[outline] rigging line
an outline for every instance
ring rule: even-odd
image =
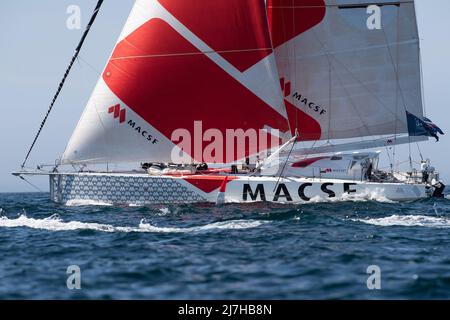
[[[355,103],[352,98],[352,96],[348,90],[345,86],[343,81],[341,77],[335,68],[333,64],[331,64],[333,70],[334,70],[336,74],[336,78],[343,89],[343,90],[348,97],[348,99],[356,114],[365,128],[369,136],[373,136],[369,127],[365,121],[364,120]]]
[[[273,22],[269,20],[269,17],[268,6],[265,6],[266,19],[267,23],[272,53],[275,55],[275,48],[274,44],[273,37],[270,27],[272,23]],[[287,109],[286,104],[284,98],[284,88],[281,88],[281,96],[282,106],[284,106],[284,110],[290,134],[292,131],[291,125],[290,123]],[[275,61],[276,74],[277,74],[279,79],[285,75],[280,75],[277,64],[276,59],[274,59]],[[286,32],[285,28],[283,28],[284,33],[284,37],[287,38]],[[284,27],[284,19],[282,17],[282,21]]]
[[[414,0],[405,0],[401,1],[397,1],[385,2],[380,1],[377,3],[368,3],[370,2],[365,3],[355,2],[348,4],[336,4],[330,3],[332,4],[316,5],[294,5],[290,6],[282,5],[278,6],[274,5],[268,6],[268,8],[277,9],[309,9],[320,8],[329,7],[327,8],[335,7],[347,9],[354,8],[358,9],[359,7],[364,8],[368,8],[366,7],[373,4],[375,5],[382,6],[395,5],[395,6],[403,4],[414,3]]]
[[[398,44],[397,49],[397,71],[398,85],[402,96],[402,100],[404,105],[405,112],[407,108],[404,94],[403,90],[401,86],[399,73],[400,51],[400,47]],[[412,173],[414,170],[414,168],[412,156],[412,137],[408,134],[409,140],[409,145],[408,143],[409,151],[409,163],[411,171]],[[397,32],[397,43],[399,42],[400,36],[400,8],[398,11]],[[396,122],[396,127],[397,125],[397,120]]]
[[[296,131],[295,138],[293,142],[290,150],[285,162],[284,161],[283,167],[281,171],[279,176],[278,177],[277,181],[273,190],[274,193],[279,184],[281,178],[283,174],[288,161],[294,148],[299,136],[298,131]]]
[[[294,59],[291,61],[288,56],[287,60],[288,70],[287,74],[283,74],[283,77],[288,76],[289,76],[289,79],[285,79],[285,81],[291,81],[291,86],[295,88],[297,85],[297,77],[296,79],[297,70],[295,70],[295,66],[294,64],[296,55],[295,54],[295,43],[294,46],[294,55],[293,53]],[[291,135],[293,131],[297,133],[298,127],[297,107],[294,102],[295,110],[295,115],[294,113],[295,120],[291,126],[291,122],[289,119],[289,115],[290,114],[286,113],[288,120]],[[284,13],[281,17],[283,24],[283,37],[284,39],[288,39],[288,34],[287,30],[288,22],[284,15]],[[292,16],[293,18],[295,14],[294,10],[293,9]],[[284,92],[283,94],[283,100],[285,101]],[[294,69],[294,73],[292,75],[292,73],[293,68]],[[292,24],[294,24],[294,20],[292,20]],[[296,128],[292,128],[292,125],[296,126],[294,127]],[[285,103],[284,101],[285,107],[286,105],[286,101]]]
[[[302,160],[306,160],[310,158],[310,156],[311,158],[313,154],[306,154]],[[314,141],[310,149],[314,149],[314,148],[316,145],[318,141],[317,139],[316,141]]]
[[[297,54],[296,45],[293,46],[294,61],[294,65],[295,75],[297,74],[297,58],[296,60]],[[298,108],[295,108],[295,127],[296,125],[295,131],[296,136],[298,131],[299,131],[298,114]],[[296,30],[295,17],[295,8],[292,8],[292,18],[293,30]],[[293,80],[294,80],[293,86],[296,88],[297,86],[297,77],[295,76]],[[294,0],[292,0],[292,4],[294,5]]]
[[[364,88],[367,93],[377,100],[380,105],[381,106],[388,112],[395,116],[396,120],[399,120],[397,116],[389,109],[377,95],[373,93],[373,91],[368,88],[366,84],[362,81],[352,72],[350,70],[345,64],[338,59],[332,51],[328,50],[328,48],[324,42],[320,40],[319,36],[317,36],[317,35],[314,29],[313,28],[314,35],[319,44],[325,52],[328,52],[329,57],[333,59],[335,61],[343,68],[344,68],[347,73]],[[336,69],[332,66],[334,70]]]
[[[424,159],[420,146],[418,142],[416,142],[417,148],[419,152],[420,158],[421,156],[421,161],[424,161]]]
[[[404,111],[408,111],[407,110],[405,95],[401,86],[400,79],[399,69],[400,55],[400,48],[399,44],[400,36],[400,11],[398,8],[397,13],[397,41],[396,60],[394,63],[394,58],[390,47],[388,44],[387,48],[392,64],[396,79],[396,110],[397,118],[398,114],[398,94],[400,93]],[[412,140],[410,135],[409,138],[409,158],[411,169],[413,169],[412,158],[412,151],[411,146]],[[388,43],[388,39],[384,28],[382,28],[383,34],[387,44]],[[395,133],[397,136],[398,125],[397,121],[395,121]],[[396,146],[394,146],[394,162],[395,160],[396,150]]]
[[[331,111],[332,89],[332,69],[333,69],[331,57],[331,53],[327,46],[322,42],[317,34],[315,29],[312,29],[312,32],[319,44],[325,52],[325,56],[327,60],[329,69],[329,79],[328,106],[328,120],[327,137],[327,141],[330,142],[331,126],[331,117],[332,111]]]
[[[423,65],[422,52],[420,45],[420,38],[419,40],[419,56],[420,74],[421,90],[422,102],[424,114],[424,116],[427,116],[427,112],[426,101],[425,92],[424,73]]]
[[[295,109],[295,134],[296,140],[294,143],[287,159],[288,161],[293,148],[300,137],[301,142],[304,148],[305,146],[306,148],[305,139],[302,139],[299,128],[299,117],[298,115],[299,109],[294,103]],[[291,87],[297,88],[297,46],[296,42],[293,46],[293,53],[294,57],[293,61],[294,67],[294,79],[292,79],[293,82]],[[294,1],[296,0],[292,0],[292,24],[293,30],[296,30],[296,19]],[[291,65],[289,70],[292,70]],[[285,170],[284,169],[285,165],[283,168],[283,172]]]
[[[388,158],[390,166],[391,169],[393,165],[393,164],[390,153],[389,147],[387,146],[385,146],[386,151]]]
[[[107,130],[107,128],[103,122],[99,111],[97,107],[97,103],[96,102],[94,107],[98,120],[104,132],[105,144],[111,144],[112,141],[107,141],[110,140],[110,135],[106,134]]]
[[[289,71],[288,70],[287,74],[281,74],[278,72],[279,77],[285,79],[285,81],[294,81],[291,78],[291,74],[292,66],[290,58],[290,50],[288,51],[287,68]],[[288,125],[290,134],[295,131],[295,128],[292,128],[292,126],[287,108],[286,102],[284,94],[285,94],[285,83],[282,89],[282,100],[285,107],[287,120]],[[281,23],[282,27],[281,30],[283,33],[283,38],[286,39],[288,38],[287,27],[287,22],[284,15],[281,15]],[[291,86],[294,87],[295,83],[292,85],[293,82],[291,82]],[[272,7],[268,6],[268,9]],[[275,53],[275,49],[274,47],[274,51]],[[278,70],[278,66],[277,64],[277,68]],[[275,63],[277,63],[276,60]],[[273,15],[272,18],[273,20]]]
[[[414,39],[408,40],[401,41],[397,43],[390,43],[374,45],[369,45],[354,47],[346,49],[336,49],[328,53],[333,55],[351,53],[363,53],[368,51],[372,51],[376,49],[384,49],[389,46],[399,45],[400,46],[404,46],[412,44],[416,44],[419,43],[419,39]],[[326,55],[327,53],[311,53],[307,54],[301,54],[296,58],[304,60],[311,58],[319,58]]]
[[[402,95],[403,108],[406,110],[406,106],[403,94],[401,90],[400,81],[398,70],[399,66],[399,51],[400,49],[398,44],[399,38],[399,17],[401,11],[397,10],[397,39],[396,62],[394,62],[393,53],[392,55],[391,49],[389,45],[386,46],[390,58],[395,75],[396,80],[395,97],[395,107],[396,119],[398,115],[399,91]],[[396,152],[397,150],[397,145],[394,145],[393,150],[393,162],[395,163]],[[398,133],[398,122],[395,118],[395,140]],[[383,34],[387,44],[389,42],[384,28],[382,28]],[[411,147],[409,143],[409,158],[411,163]],[[409,138],[410,142],[411,144],[411,138]]]
[[[422,52],[421,40],[423,41],[424,39],[420,37],[419,26],[417,12],[416,8],[416,4],[414,4],[413,9],[415,24],[415,31],[417,35],[418,49],[418,57],[420,80],[420,91],[422,103],[423,116],[427,117],[427,112],[425,94],[424,73],[423,65]]]
[[[221,50],[217,51],[213,50],[210,51],[192,52],[160,54],[139,55],[133,56],[128,56],[111,58],[110,61],[134,59],[155,58],[168,57],[193,56],[197,55],[212,54],[216,54],[239,53],[244,53],[262,51],[271,51],[273,48],[256,48],[254,49],[243,49],[225,50]]]
[[[347,73],[364,88],[367,94],[371,96],[376,100],[378,101],[379,105],[385,109],[385,110],[393,115],[398,119],[397,117],[383,102],[373,91],[369,89],[365,83],[361,80],[343,63],[334,55],[332,55],[333,60],[337,62],[342,68],[344,68]]]
[[[413,171],[414,167],[413,169],[412,153],[411,139],[410,138],[410,143],[408,144],[409,148],[409,162],[411,171]]]
[[[44,191],[29,181],[24,178],[23,176],[19,175],[18,177],[22,180],[24,181],[31,186],[40,192],[44,192]]]
[[[77,62],[79,67],[82,68],[82,63],[80,61],[79,57],[77,57],[76,62]]]
[[[330,61],[328,53],[327,54],[327,58],[329,66],[329,88],[328,115],[328,126],[327,139],[328,143],[330,141],[331,127],[331,113],[332,106],[331,108],[332,92],[332,78],[331,61]]]
[[[75,53],[71,60],[69,65],[61,81],[44,118],[41,123],[37,133],[31,145],[21,166],[23,169],[35,145],[48,118],[59,95],[63,87],[72,67],[78,56],[82,47],[91,28],[97,16],[102,4],[104,0],[99,0],[95,8],[88,24],[82,36],[80,41],[75,50]]]
[[[291,53],[289,49],[287,52],[288,56],[287,63],[288,68],[286,73],[281,76],[287,81],[291,81],[291,90],[296,87],[296,70],[292,73],[293,68],[293,64],[289,56]],[[291,134],[296,131],[298,127],[298,123],[297,110],[296,110],[294,115],[295,117],[295,121],[291,122],[289,114],[287,111],[287,104],[285,94],[286,83],[283,89],[283,102],[285,105],[287,118],[290,131],[288,132]],[[288,38],[287,31],[287,25],[288,21],[286,21],[284,14],[282,16],[283,34],[283,38],[286,39]],[[297,107],[294,102],[295,109]],[[294,60],[295,58],[295,52],[294,54]],[[295,42],[294,45],[295,48]]]
[[[400,38],[399,31],[399,15],[400,13],[398,11],[397,24],[397,40],[396,45],[397,43],[396,61],[394,61],[394,58],[390,47],[388,44],[387,48],[392,64],[393,69],[396,77],[397,88],[397,96],[399,91],[400,92],[403,104],[405,111],[407,111],[406,105],[406,101],[404,93],[402,89],[400,81],[399,68],[399,50],[400,52],[399,45],[399,36]],[[389,42],[388,41],[386,33],[384,29],[385,28],[382,28],[384,37],[386,41],[387,44]]]
[[[332,54],[329,54],[330,51],[326,45],[320,38],[317,34],[315,30],[313,28],[313,33],[317,41],[321,47],[323,51],[327,52],[326,56],[329,61],[330,61],[329,66],[331,66],[331,69],[335,72],[337,80],[345,92],[349,99],[350,103],[361,122],[366,129],[370,136],[371,134],[370,130],[368,126],[364,121],[361,115],[358,111],[358,109],[353,101],[349,92],[346,87],[345,87],[341,78],[338,71],[337,71],[335,66],[332,62],[332,58],[333,59],[338,62],[341,66],[343,66],[350,76],[354,77],[356,81],[361,82],[353,76],[353,74]],[[370,92],[367,88],[365,89],[369,92]]]
[[[101,75],[101,72],[97,69],[85,59],[80,55],[79,54],[78,59],[85,64],[93,71],[98,75]]]

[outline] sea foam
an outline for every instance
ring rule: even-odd
[[[64,204],[67,206],[75,206],[73,207],[80,206],[112,206],[112,204],[110,203],[94,200],[85,200],[78,199],[74,200],[69,200]]]
[[[403,216],[399,215],[393,215],[386,217],[382,218],[362,219],[352,219],[352,221],[355,221],[373,225],[386,227],[393,226],[416,227],[444,228],[450,228],[450,219],[445,217],[438,217],[418,215],[407,215]]]
[[[41,219],[28,218],[26,215],[22,215],[15,219],[11,219],[6,217],[0,217],[0,227],[5,228],[18,228],[22,227],[52,231],[90,230],[105,232],[125,232],[123,233],[136,232],[163,233],[184,233],[211,232],[218,230],[233,230],[255,228],[269,222],[256,220],[233,220],[216,222],[204,225],[184,228],[178,227],[161,227],[155,226],[142,220],[138,227],[124,227],[105,224],[75,221],[63,221],[58,215],[54,215],[47,218]]]
[[[398,203],[395,201],[393,201],[385,197],[383,189],[374,189],[376,190],[362,192],[357,194],[348,194],[346,193],[339,197],[330,198],[319,196],[312,198],[308,203],[329,203],[350,202],[364,202],[373,201],[383,203]]]

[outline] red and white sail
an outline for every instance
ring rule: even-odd
[[[185,151],[192,160],[203,161],[197,151],[206,148],[210,142],[198,141],[198,135],[207,132],[225,135],[228,129],[278,130],[282,133],[289,132],[289,128],[271,41],[264,0],[137,0],[109,61],[70,140],[62,159],[62,163],[105,162],[137,162],[141,161],[170,162],[178,144],[172,140],[172,134],[178,129],[187,130],[195,140],[193,148]],[[247,155],[268,147],[263,147],[258,150],[246,150]],[[222,152],[231,147],[224,144]],[[201,120],[201,129],[197,124]]]
[[[423,113],[421,85],[419,42],[414,2],[410,0],[390,1],[378,0],[137,0],[109,61],[70,140],[62,159],[63,163],[148,162],[173,162],[185,139],[173,134],[180,131],[190,134],[189,148],[183,147],[183,161],[230,162],[269,148],[280,141],[271,129],[279,130],[284,137],[294,134],[297,129],[301,140],[310,141],[355,138],[370,136],[395,136],[408,133],[406,111],[420,117]],[[257,148],[227,143],[227,131],[238,130],[259,130]],[[375,14],[380,14],[381,28],[373,26]],[[203,157],[205,150],[216,157],[211,161]],[[216,144],[218,135],[224,140]]]
[[[276,59],[282,86],[284,90],[286,107],[292,130],[297,127],[301,140],[326,140],[409,133],[405,110],[419,116],[423,115],[419,43],[414,1],[408,0],[393,1],[377,0],[267,0],[268,13]]]

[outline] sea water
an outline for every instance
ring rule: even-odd
[[[0,299],[450,299],[450,199],[435,199],[406,203],[397,203],[374,197],[328,203],[317,199],[313,203],[301,205],[278,205],[263,203],[248,205],[234,204],[218,206],[208,204],[167,206],[141,206],[116,207],[106,203],[78,201],[65,206],[51,203],[47,193],[25,193],[21,194],[0,194]]]

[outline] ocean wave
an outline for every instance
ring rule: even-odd
[[[169,208],[165,207],[166,208],[161,208],[157,211],[159,211],[158,214],[159,215],[163,216],[166,215],[170,214],[171,212],[171,210]]]
[[[443,228],[450,228],[450,219],[445,217],[437,217],[418,215],[407,215],[403,216],[397,215],[393,215],[391,216],[382,218],[370,219],[350,219],[353,221],[360,222],[373,225],[386,227],[391,226],[417,227]]]
[[[163,233],[192,233],[205,232],[219,230],[233,230],[255,228],[269,222],[256,220],[234,220],[217,222],[199,226],[180,228],[182,227],[160,227],[152,225],[142,220],[138,227],[124,227],[105,224],[94,223],[75,221],[64,222],[58,215],[53,215],[47,218],[41,219],[28,218],[26,215],[22,215],[15,219],[10,219],[6,217],[0,217],[0,227],[7,228],[18,228],[23,227],[27,228],[54,231],[91,230],[105,232],[121,232],[125,233],[136,232]]]

